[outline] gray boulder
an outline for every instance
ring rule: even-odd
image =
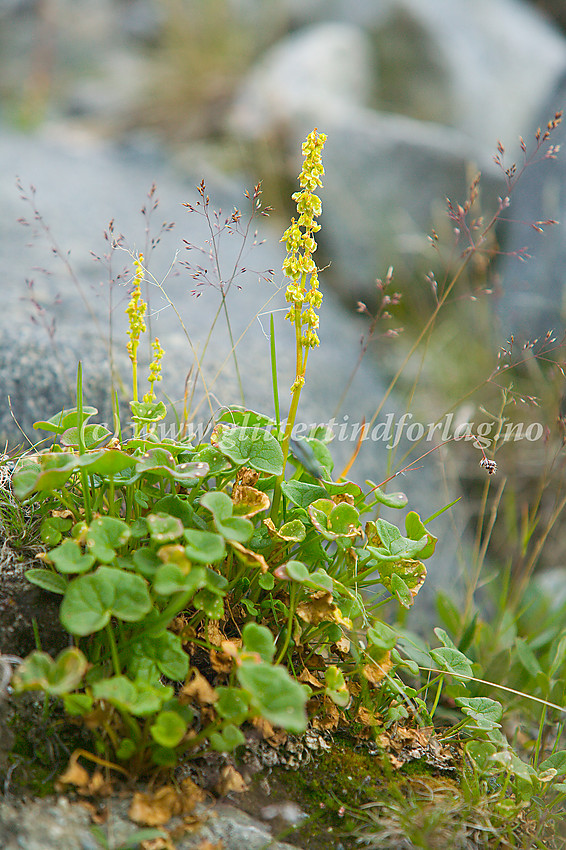
[[[347,22],[328,22],[304,28],[283,39],[265,53],[251,70],[241,87],[228,117],[228,128],[237,135],[249,139],[268,137],[277,132],[288,134],[296,122],[297,117],[303,116],[307,122],[325,122],[337,117],[352,106],[364,106],[369,104],[375,82],[376,71],[370,39],[361,28]]]
[[[526,133],[541,103],[566,66],[566,40],[537,10],[519,0],[404,0],[369,4],[361,0],[304,5],[281,0],[298,29],[286,36],[261,57],[243,82],[227,119],[228,128],[241,139],[272,144],[277,139],[285,152],[298,150],[305,133],[315,125],[327,132],[324,237],[330,245],[331,281],[347,299],[368,299],[373,292],[374,280],[393,264],[398,279],[410,280],[425,262],[427,272],[432,260],[425,235],[445,221],[445,197],[461,204],[475,170],[482,171],[482,212],[489,215],[505,187],[503,176],[491,160],[500,137],[512,158],[519,149],[518,136]]]
[[[423,38],[429,45],[429,51],[442,71],[443,96],[447,99],[448,124],[460,130],[478,143],[485,154],[492,153],[497,139],[502,139],[509,148],[517,143],[517,137],[525,133],[542,100],[566,65],[566,40],[536,9],[522,0],[433,0],[398,0],[395,8],[402,20],[410,20],[420,28]]]
[[[556,112],[566,107],[566,73],[558,82],[538,113],[525,139],[528,144],[528,157],[534,156],[511,195],[509,210],[505,213],[509,222],[501,228],[502,256],[497,267],[501,282],[501,297],[497,307],[504,334],[513,334],[523,341],[542,337],[550,330],[560,337],[566,328],[566,160],[564,154],[565,127],[561,124],[553,131],[547,143],[536,154],[534,137],[538,126],[544,131]],[[562,145],[555,158],[544,158],[551,145]],[[542,225],[539,231],[533,225],[547,220],[557,221],[554,225]]]

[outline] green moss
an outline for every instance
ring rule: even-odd
[[[296,827],[287,827],[274,823],[274,831],[278,839],[314,850],[326,850],[340,846],[347,850],[358,847],[356,835],[362,823],[362,807],[369,803],[399,800],[408,795],[415,777],[426,781],[434,775],[434,770],[422,760],[412,762],[397,771],[393,769],[387,757],[371,753],[363,742],[349,734],[335,734],[330,751],[314,753],[310,761],[296,770],[276,766],[268,775],[269,796],[263,797],[262,787],[264,781],[260,776],[240,803],[253,814],[264,805],[291,800],[297,802],[308,817]]]
[[[43,715],[42,701],[29,696],[4,706],[2,721],[6,751],[0,756],[0,787],[6,788],[11,795],[42,797],[55,793],[55,780],[66,768],[71,751],[88,744],[85,729],[70,724],[68,718],[64,717],[61,708],[55,704],[51,705],[47,716]]]

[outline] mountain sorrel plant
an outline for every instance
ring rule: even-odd
[[[41,513],[44,566],[25,573],[31,582],[62,597],[59,619],[74,641],[55,660],[38,649],[25,660],[14,679],[16,691],[39,689],[62,700],[68,713],[82,717],[94,735],[98,756],[118,762],[132,776],[156,766],[173,766],[180,755],[195,756],[206,747],[229,753],[245,741],[242,724],[258,720],[297,733],[305,730],[309,715],[319,714],[332,726],[343,712],[349,718],[372,718],[372,723],[428,714],[420,692],[407,688],[394,671],[403,665],[415,674],[415,662],[395,650],[399,635],[378,617],[380,607],[391,600],[408,609],[427,576],[423,561],[434,553],[436,541],[415,512],[407,513],[404,532],[376,514],[380,505],[403,508],[408,499],[373,486],[366,493],[352,481],[333,481],[328,431],[319,428],[297,444],[290,442],[310,349],[317,345],[318,271],[313,259],[320,201],[313,191],[321,185],[323,134],[315,130],[306,141],[300,191],[295,196],[299,216],[285,233],[288,316],[296,330],[296,372],[289,415],[284,428],[279,417],[275,357],[272,349],[276,418],[237,407],[225,409],[206,444],[182,436],[159,439],[156,426],[166,415],[165,405],[154,397],[163,350],[155,339],[147,393],[138,401],[137,348],[145,323],[140,288],[144,275],[142,256],[136,259],[129,318],[129,353],[132,365],[131,438],[121,427],[117,404],[114,433],[89,421],[98,411],[84,403],[81,364],[77,376],[77,404],[36,425],[54,434],[52,448],[20,457],[13,479],[14,494]],[[435,705],[445,676],[472,675],[468,661],[442,632],[442,647],[425,656],[426,665],[441,671]],[[492,699],[472,704],[458,692],[468,726],[478,729],[496,726]],[[370,584],[375,592],[365,602],[360,593]]]

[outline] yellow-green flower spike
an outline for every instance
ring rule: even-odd
[[[144,318],[147,305],[141,297],[141,283],[144,279],[143,256],[141,253],[139,257],[134,260],[135,274],[133,282],[133,288],[129,303],[125,311],[128,316],[129,322],[129,326],[128,335],[130,338],[127,344],[127,349],[129,356],[133,362],[135,358],[140,336],[146,329]]]
[[[127,349],[132,365],[133,400],[137,401],[138,397],[137,386],[137,352],[140,335],[145,332],[146,328],[144,317],[147,305],[141,297],[141,285],[145,274],[143,266],[143,256],[141,253],[134,261],[135,273],[133,283],[133,288],[129,303],[125,311],[128,316],[129,324]]]
[[[283,264],[283,271],[286,277],[290,279],[286,292],[286,299],[292,306],[285,317],[295,324],[298,344],[307,350],[318,345],[319,341],[316,331],[318,324],[318,317],[314,311],[321,306],[322,296],[318,289],[318,271],[312,256],[318,247],[314,235],[320,228],[315,217],[320,215],[322,207],[320,199],[313,191],[322,186],[321,178],[324,173],[322,161],[322,150],[327,137],[315,128],[309,135],[302,148],[304,158],[303,167],[299,177],[301,190],[293,194],[299,216],[297,220],[293,218],[290,226],[284,233],[281,241],[285,243],[287,256]],[[292,389],[293,393],[304,382],[304,367],[306,367],[306,355],[297,359],[297,375]],[[310,275],[310,286],[307,290],[307,280]]]
[[[143,396],[143,401],[149,402],[155,400],[154,383],[162,380],[161,369],[161,361],[164,351],[160,344],[159,340],[157,336],[151,344],[153,352],[153,358],[149,368],[149,372],[148,381],[150,385],[150,390]]]
[[[281,445],[284,459],[283,471],[277,480],[273,495],[271,517],[277,515],[289,446],[302,389],[304,385],[308,354],[310,349],[319,345],[318,333],[319,319],[316,311],[320,308],[323,296],[319,290],[318,271],[313,255],[317,248],[315,234],[321,229],[316,220],[322,209],[320,198],[313,192],[323,184],[321,178],[324,173],[322,161],[322,150],[327,137],[315,128],[308,136],[302,147],[304,162],[299,178],[301,190],[291,195],[297,206],[298,219],[293,218],[290,225],[285,231],[280,241],[285,243],[287,254],[283,264],[283,271],[288,280],[285,297],[290,306],[285,318],[293,323],[295,328],[296,348],[296,365],[295,378],[291,388],[292,398]]]

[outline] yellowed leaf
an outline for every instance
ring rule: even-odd
[[[215,650],[209,650],[209,657],[212,668],[216,673],[230,673],[233,663],[233,658],[226,653]],[[225,643],[230,643],[226,641]]]
[[[192,565],[185,552],[184,547],[179,544],[167,544],[159,548],[157,553],[159,558],[165,563],[173,563],[177,565],[187,573],[190,571]]]
[[[200,705],[209,705],[214,703],[218,698],[217,693],[204,676],[202,676],[198,670],[193,669],[192,676],[185,684],[181,690],[182,695],[190,699],[195,699]]]
[[[182,813],[183,808],[180,794],[172,786],[166,786],[157,790],[154,794],[141,792],[136,792],[133,797],[128,814],[131,820],[140,825],[151,826],[161,826],[165,824],[174,816]]]
[[[219,626],[218,621],[208,620],[206,627],[206,632],[208,640],[211,644],[215,646],[220,647],[222,643],[226,638]]]
[[[313,728],[321,730],[334,731],[337,729],[340,721],[340,712],[337,706],[327,697],[323,697],[322,699],[312,700],[308,702],[309,720]],[[316,706],[315,713],[311,713],[314,705]]]
[[[112,783],[104,778],[104,776],[100,770],[95,770],[92,776],[89,784],[87,788],[83,790],[79,790],[79,793],[102,797],[103,796],[110,796],[114,790]]]
[[[181,791],[184,802],[183,814],[185,814],[192,811],[195,803],[202,802],[206,799],[206,793],[194,782],[190,778],[186,778],[180,782]]]
[[[244,546],[236,541],[230,541],[230,546],[233,548],[238,559],[248,567],[253,568],[259,568],[262,573],[268,572],[269,566],[262,555],[248,549]]]
[[[251,722],[254,727],[264,739],[272,737],[275,733],[273,726],[264,718],[260,716],[256,716],[251,719]]]
[[[342,636],[333,646],[337,652],[338,652],[342,655],[349,655],[351,643],[346,637]]]
[[[279,533],[270,517],[263,519],[263,524],[267,527],[269,534],[273,537],[280,537]]]
[[[227,765],[221,770],[220,778],[215,788],[216,793],[220,796],[225,796],[230,792],[242,793],[247,790],[247,786],[241,774],[231,765]]]
[[[90,781],[90,776],[86,769],[79,764],[73,754],[70,758],[67,768],[58,778],[58,783],[62,785],[73,785],[77,788],[83,788],[87,787]]]
[[[300,603],[297,607],[296,612],[299,617],[310,625],[317,625],[325,621],[335,622],[352,630],[352,623],[350,619],[344,617],[336,604],[332,602],[332,593],[325,591],[319,591],[311,595],[309,599]]]
[[[337,494],[331,495],[331,499],[336,505],[344,502],[350,505],[354,505],[354,499],[353,495],[346,493],[341,493]]]
[[[310,685],[317,690],[324,687],[324,681],[318,678],[305,667],[303,669],[298,677],[299,681]]]
[[[380,719],[362,705],[360,705],[357,712],[355,719],[366,726],[379,726],[381,723]]]
[[[393,666],[393,663],[390,656],[390,652],[387,652],[380,661],[366,664],[362,669],[362,673],[365,679],[374,685],[378,685]]]
[[[165,824],[173,817],[177,815],[186,815],[192,812],[196,803],[205,800],[205,794],[192,780],[186,779],[181,782],[180,791],[172,786],[165,786],[152,793],[136,792],[133,797],[129,812],[129,818],[140,825],[153,826],[161,826]]]
[[[271,504],[267,494],[251,486],[243,485],[235,485],[232,491],[232,500],[234,504],[234,514],[238,516],[248,518],[262,511],[268,510]]]
[[[236,478],[236,483],[243,486],[254,487],[259,478],[259,472],[249,467],[242,467],[238,472]]]

